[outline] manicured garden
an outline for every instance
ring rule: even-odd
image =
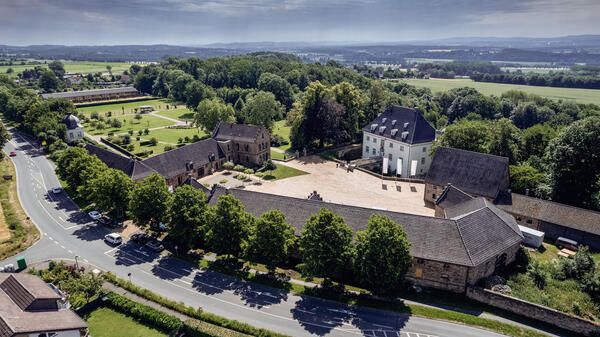
[[[160,115],[167,117],[184,121],[188,121],[192,120],[194,116],[194,111],[190,110],[183,105],[182,106],[184,107],[179,107],[179,104],[176,109],[162,110],[156,113]]]
[[[88,122],[84,122],[85,132],[94,135],[107,135],[111,133],[115,134],[141,130],[168,126],[176,124],[174,122],[158,117],[150,115],[138,115],[130,114],[102,120],[95,120],[93,119]],[[111,122],[116,120],[121,123],[117,128]]]
[[[282,120],[280,121],[276,121],[273,126],[272,135],[280,137],[288,142],[288,144],[282,145],[277,148],[279,148],[283,150],[289,150],[291,146],[290,137],[291,127],[286,125],[287,121],[286,120]]]
[[[167,99],[149,99],[147,100],[142,100],[130,102],[113,103],[83,107],[77,108],[77,111],[81,114],[88,117],[94,112],[106,117],[108,112],[112,112],[112,116],[117,116],[125,114],[133,114],[136,108],[138,108],[141,106],[153,106],[155,110],[166,109],[167,105],[171,106],[171,101]]]
[[[168,143],[172,144],[176,144],[180,143],[180,138],[184,143],[187,137],[188,142],[195,136],[201,138],[205,137],[207,134],[206,132],[197,128],[173,128],[167,128],[152,130],[150,130],[148,135],[143,135],[142,138],[148,139],[152,137],[156,138],[160,142]]]
[[[101,307],[88,314],[85,318],[89,326],[90,334],[95,337],[110,337],[121,336],[126,330],[126,335],[129,337],[163,337],[168,335],[150,327],[142,324],[126,315],[106,307]]]

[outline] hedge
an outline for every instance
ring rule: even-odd
[[[185,321],[181,331],[185,333],[186,336],[193,337],[211,337],[215,336],[224,337],[249,337],[252,335],[249,335],[208,323],[192,319],[190,319]]]
[[[105,303],[108,307],[111,307],[118,311],[128,315],[141,322],[147,324],[165,332],[177,331],[182,328],[183,322],[179,319],[150,307],[133,301],[120,295],[113,293],[109,293],[104,297]]]
[[[103,275],[106,280],[139,296],[162,305],[168,308],[193,318],[225,328],[229,329],[252,336],[261,337],[288,337],[284,335],[264,329],[254,327],[250,325],[235,320],[231,320],[217,315],[205,312],[201,308],[195,309],[181,302],[177,302],[163,297],[147,289],[139,287],[109,272]]]

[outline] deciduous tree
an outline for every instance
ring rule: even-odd
[[[210,247],[215,253],[239,256],[242,251],[242,244],[254,219],[251,215],[245,212],[244,206],[239,200],[228,194],[219,197],[216,207],[214,208],[207,226],[207,240]]]
[[[293,246],[296,238],[294,234],[294,228],[286,222],[284,214],[278,210],[272,210],[263,214],[256,220],[256,224],[252,227],[245,251],[245,255],[252,260],[266,264],[269,271],[274,271],[276,267],[287,260],[290,250]]]
[[[186,248],[191,248],[198,240],[206,219],[207,204],[206,195],[201,191],[189,185],[185,185],[177,188],[174,193],[169,211],[170,220],[169,225],[169,236],[176,242]]]
[[[153,174],[134,186],[131,194],[129,206],[130,214],[137,225],[142,226],[150,225],[156,226],[167,218],[171,196],[164,178],[157,174]]]

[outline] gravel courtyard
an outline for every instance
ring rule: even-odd
[[[342,168],[337,168],[335,162],[325,160],[316,156],[311,156],[293,160],[286,163],[277,162],[277,165],[286,165],[310,173],[310,174],[272,181],[265,181],[260,185],[247,184],[245,188],[249,190],[301,198],[306,198],[311,192],[316,190],[325,201],[343,204],[430,216],[434,216],[434,210],[425,206],[423,201],[424,191],[424,184],[403,182],[383,181],[386,188],[382,188],[382,180],[376,177],[360,171],[348,172]],[[401,191],[396,190],[398,185]]]

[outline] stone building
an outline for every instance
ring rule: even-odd
[[[68,143],[73,143],[83,139],[84,135],[84,129],[79,120],[74,114],[68,113],[63,119],[63,123],[66,125],[65,140]]]
[[[363,129],[363,142],[362,159],[377,158],[388,158],[388,173],[396,172],[397,176],[407,177],[411,176],[411,169],[414,165],[413,170],[416,176],[422,176],[426,174],[431,164],[430,150],[436,135],[435,129],[425,120],[421,112],[415,109],[396,105],[392,105],[367,125]]]
[[[107,101],[121,99],[138,97],[140,94],[137,89],[130,87],[119,87],[117,88],[99,89],[89,90],[73,91],[54,93],[43,94],[41,95],[43,99],[59,98],[64,98],[76,103],[81,103],[101,101]]]
[[[46,283],[36,276],[25,273],[20,274],[6,273],[0,273],[0,336],[5,337],[80,337],[87,336],[87,324],[76,314],[67,308],[65,297],[58,289]]]
[[[600,251],[600,212],[598,212],[540,199],[526,196],[521,194],[511,193],[509,197],[505,198],[498,202],[497,207],[513,215],[519,224],[545,233],[546,240],[554,241],[559,237],[563,237],[574,240],[583,245],[589,246],[589,248],[596,251]]]
[[[265,127],[243,124],[236,124],[220,122],[212,134],[212,138],[218,141],[231,144],[231,152],[232,158],[228,160],[249,166],[262,166],[266,161],[270,159],[270,133]]]
[[[523,237],[513,217],[481,198],[462,203],[449,210],[448,216],[443,218],[430,217],[351,206],[306,199],[302,199],[237,189],[227,189],[220,187],[215,187],[208,202],[214,205],[221,195],[228,193],[241,201],[247,211],[256,216],[270,210],[281,210],[285,215],[286,221],[295,227],[296,233],[300,234],[308,218],[323,208],[327,208],[344,218],[345,222],[355,231],[365,230],[369,216],[373,214],[382,214],[392,219],[403,227],[411,244],[412,264],[407,279],[420,286],[442,289],[455,292],[464,292],[468,284],[473,284],[501,269],[513,261],[518,250]]]
[[[197,179],[210,174],[222,168],[224,163],[229,161],[250,166],[261,166],[269,159],[270,147],[270,135],[265,128],[250,125],[221,123],[214,133],[214,137],[194,142],[143,160],[127,157],[118,153],[94,145],[86,144],[88,152],[95,155],[110,167],[121,170],[134,180],[139,181],[154,173],[158,173],[165,178],[169,186],[176,187],[184,183],[189,178]]]
[[[448,184],[458,187],[463,191],[472,196],[477,197],[483,197],[491,201],[496,200],[501,194],[510,188],[509,177],[509,158],[475,152],[452,148],[443,147],[437,149],[434,154],[431,166],[425,180],[425,190],[424,199],[427,205],[433,205]]]

